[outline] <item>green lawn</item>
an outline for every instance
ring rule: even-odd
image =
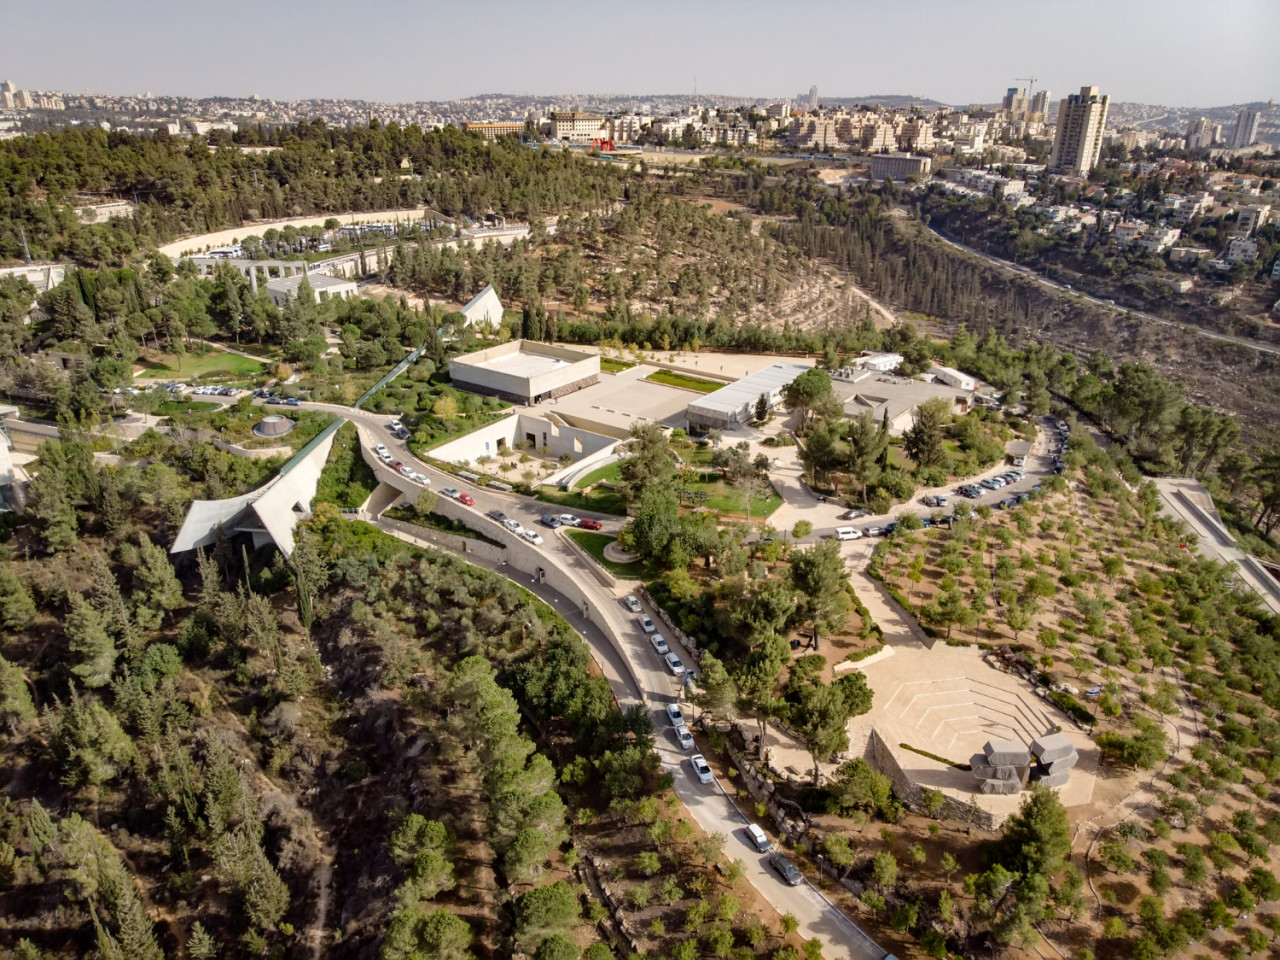
[[[155,414],[161,417],[182,415],[188,413],[206,413],[220,408],[224,405],[212,402],[195,400],[191,401],[169,400],[161,404]]]
[[[659,370],[644,378],[649,381],[691,390],[703,393],[710,393],[720,389],[727,384],[665,370]]]
[[[725,483],[721,491],[722,482],[718,472],[702,472],[699,479],[684,485],[689,489],[705,492],[711,498],[705,503],[708,508],[727,514],[744,514],[742,494],[732,485]],[[754,520],[764,518],[776,510],[783,502],[781,497],[770,485],[767,494],[762,496],[758,494],[751,499],[750,517]]]
[[[217,350],[210,350],[205,354],[188,353],[179,363],[178,358],[171,354],[161,354],[140,363],[147,372],[185,378],[223,376],[257,376],[266,370],[265,364],[259,361]]]
[[[615,462],[596,469],[585,475],[574,484],[575,488],[581,488],[602,482],[616,483],[621,480],[620,462]]]
[[[601,370],[610,373],[619,373],[637,365],[632,362],[610,358],[602,357],[600,361]]]
[[[613,490],[598,488],[588,493],[573,491],[564,491],[554,486],[545,485],[537,487],[537,498],[542,501],[552,503],[582,512],[601,513],[622,516],[626,515],[626,506],[620,495]]]
[[[614,541],[614,537],[606,534],[579,530],[570,530],[565,533],[585,550],[603,567],[616,577],[647,581],[655,578],[661,573],[642,561],[637,561],[627,564],[621,564],[604,558],[604,550],[607,545]]]

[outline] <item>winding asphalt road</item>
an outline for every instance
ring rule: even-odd
[[[574,604],[505,565],[482,564],[503,573],[521,586],[548,597],[585,638],[623,708],[638,703],[649,707],[655,730],[655,746],[664,768],[672,772],[677,796],[706,833],[724,835],[726,857],[743,861],[745,879],[780,913],[796,916],[800,936],[820,939],[827,960],[882,960],[888,954],[806,880],[796,887],[785,885],[750,843],[743,829],[750,822],[719,783],[700,784],[692,774],[687,760],[690,753],[680,750],[665,712],[665,704],[682,700],[683,686],[668,670],[621,601],[636,585],[622,580],[612,590],[602,584],[581,556],[566,543],[561,530],[550,531],[537,522],[543,513],[560,513],[563,508],[526,497],[471,485],[414,457],[405,443],[391,433],[388,416],[333,404],[303,402],[300,407],[343,417],[355,423],[365,450],[384,443],[397,459],[426,475],[437,495],[443,486],[455,486],[471,494],[476,502],[470,508],[440,496],[443,512],[475,521],[467,524],[500,542],[509,543],[516,537],[486,515],[493,508],[544,534],[544,543],[536,548],[548,565],[553,565],[587,595],[591,608],[587,617]],[[686,665],[694,662],[673,637],[665,638]],[[601,517],[606,532],[617,532],[623,522],[617,518]],[[232,403],[232,398],[201,397],[215,402]]]

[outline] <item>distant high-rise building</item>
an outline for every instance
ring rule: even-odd
[[[810,89],[808,99],[809,109],[817,109],[819,105],[818,96],[818,89],[816,85],[812,85]]]
[[[1248,147],[1257,141],[1260,122],[1260,111],[1247,107],[1238,113],[1228,146],[1234,149]]]
[[[1008,88],[1005,96],[1002,101],[1002,108],[1012,117],[1016,119],[1024,118],[1028,112],[1030,105],[1025,88]]]
[[[1060,101],[1055,137],[1048,170],[1070,176],[1087,176],[1098,162],[1109,104],[1109,96],[1099,94],[1097,87],[1082,87],[1079,94],[1073,94]]]
[[[1206,117],[1199,117],[1194,119],[1189,123],[1186,136],[1186,150],[1192,150],[1206,149],[1214,143],[1214,126]]]
[[[1050,92],[1047,88],[1033,95],[1031,101],[1030,112],[1033,114],[1039,114],[1041,119],[1047,122],[1050,102]]]
[[[0,84],[0,93],[16,94],[17,90],[16,85],[11,80],[7,80]]]

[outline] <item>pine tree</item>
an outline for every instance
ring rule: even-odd
[[[139,537],[140,565],[134,572],[134,590],[135,614],[140,624],[156,630],[161,626],[165,613],[181,606],[184,601],[182,587],[163,548],[156,544],[144,534]]]
[[[21,668],[0,656],[0,721],[4,722],[11,734],[16,733],[19,726],[35,718],[36,712],[29,689],[23,675]]]
[[[113,639],[107,631],[103,616],[81,595],[73,593],[70,597],[70,607],[65,626],[70,651],[78,661],[71,669],[73,673],[82,678],[86,686],[92,688],[103,687],[110,682],[117,655],[117,650]]]
[[[20,577],[9,566],[0,566],[0,622],[9,631],[19,631],[30,627],[37,614],[37,610],[25,585]]]
[[[219,953],[219,944],[200,922],[196,921],[192,926],[186,944],[186,951],[191,960],[213,960]]]
[[[96,552],[91,558],[91,584],[88,596],[92,605],[102,616],[104,626],[114,638],[118,647],[132,650],[137,639],[133,621],[117,580],[105,556]]]

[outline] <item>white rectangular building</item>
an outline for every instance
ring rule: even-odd
[[[516,403],[531,404],[569,393],[599,382],[600,364],[599,355],[533,341],[519,340],[455,357],[450,360],[450,376],[454,386],[470,392],[494,396]]]
[[[282,306],[290,298],[297,299],[300,285],[305,277],[317,301],[337,296],[347,300],[359,296],[358,285],[352,281],[317,273],[311,274],[296,274],[292,276],[275,278],[267,281],[266,288],[269,297],[276,306]]]
[[[930,372],[936,380],[961,390],[972,391],[976,389],[976,382],[975,378],[953,368],[942,366],[934,366]]]
[[[782,402],[782,390],[811,367],[799,364],[778,362],[736,382],[713,392],[689,404],[686,411],[686,420],[691,428],[730,429],[754,419],[755,407],[761,395],[765,395],[771,409]]]

